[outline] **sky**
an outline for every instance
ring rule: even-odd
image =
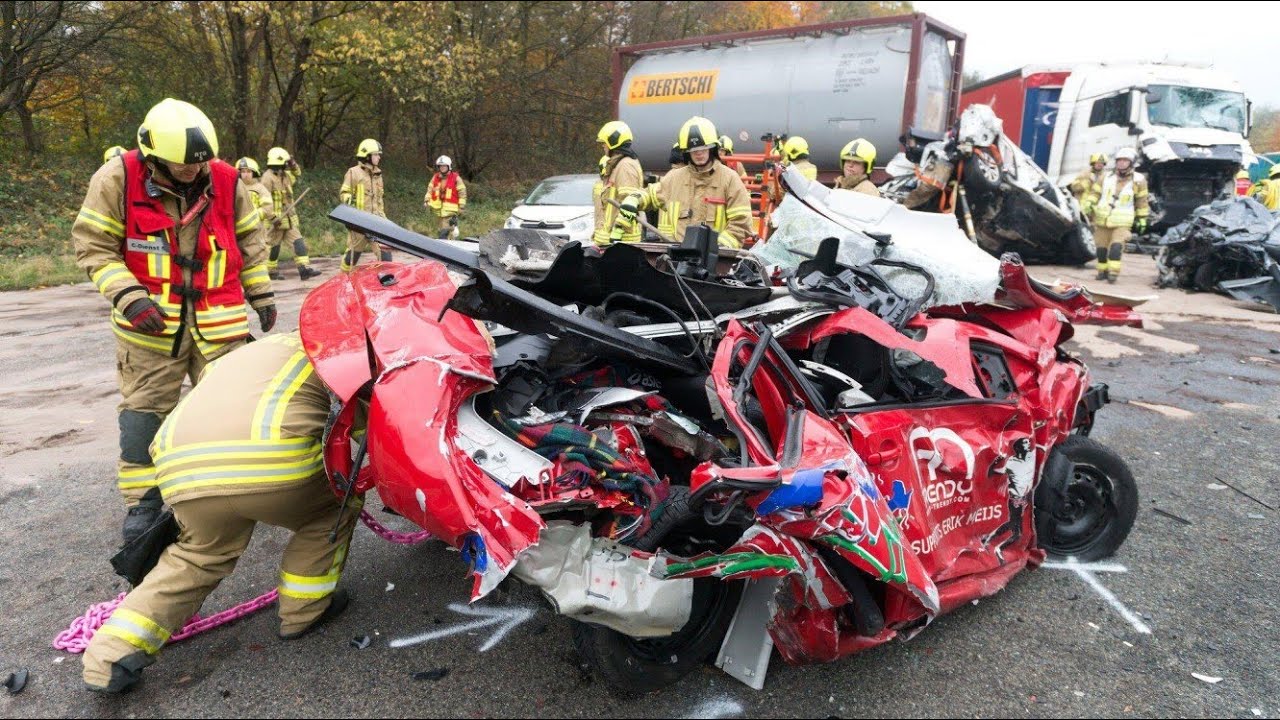
[[[1280,3],[1252,2],[1176,3],[1118,2],[1011,2],[914,0],[914,8],[966,34],[965,71],[978,70],[985,78],[1027,65],[1067,63],[1083,61],[1176,61],[1209,64],[1239,80],[1255,106],[1280,107],[1280,85],[1274,48],[1280,41]]]

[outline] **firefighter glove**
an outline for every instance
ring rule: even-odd
[[[256,309],[260,322],[261,328],[264,333],[269,332],[275,325],[277,318],[277,310],[275,304],[268,304]]]
[[[458,227],[458,215],[454,215],[449,218],[449,225],[452,227]]]
[[[1136,219],[1134,227],[1138,234],[1145,234],[1148,227],[1148,219],[1144,217],[1140,217]]]
[[[166,327],[166,316],[157,304],[149,298],[141,298],[129,304],[124,310],[124,314],[136,331],[152,334],[162,334]]]

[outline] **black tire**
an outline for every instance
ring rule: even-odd
[[[1091,231],[1082,223],[1077,223],[1075,227],[1064,234],[1060,241],[1060,254],[1059,259],[1061,263],[1073,266],[1082,266],[1091,260],[1096,260],[1096,248]]]
[[[741,598],[742,583],[708,578],[694,580],[693,607],[690,620],[680,631],[669,637],[636,639],[605,627],[573,621],[573,643],[583,662],[618,695],[634,695],[655,691],[677,682],[717,653]],[[689,510],[688,488],[673,487],[665,511],[649,532],[631,545],[637,549],[649,552],[662,548],[683,553],[688,547],[689,533],[707,527],[700,514]]]
[[[1197,291],[1206,292],[1213,292],[1217,289],[1219,270],[1219,266],[1217,262],[1209,261],[1200,265],[1196,270],[1193,277],[1193,286]]]
[[[1082,562],[1096,561],[1111,556],[1123,544],[1135,522],[1139,502],[1137,485],[1127,464],[1114,452],[1088,437],[1073,434],[1051,451],[1034,496],[1036,530],[1039,545],[1052,556],[1061,558],[1070,556]]]
[[[993,155],[984,151],[975,151],[966,161],[963,181],[967,192],[979,195],[987,195],[995,193],[999,189],[1003,176],[1003,171]]]

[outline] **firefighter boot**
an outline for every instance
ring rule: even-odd
[[[350,598],[345,588],[338,588],[333,592],[329,605],[314,622],[302,629],[291,633],[278,633],[280,640],[291,641],[305,636],[317,628],[330,621],[342,614],[350,603]]]
[[[298,268],[300,279],[304,281],[321,275],[320,271],[310,268],[308,252],[304,239],[298,238],[293,241],[293,247],[296,261]]]
[[[143,669],[155,661],[155,657],[139,651],[110,664],[110,678],[106,685],[98,685],[92,684],[86,680],[84,685],[91,691],[110,694],[120,694],[132,690],[141,680],[141,674]]]
[[[1100,281],[1107,279],[1108,259],[1108,251],[1106,246],[1099,244],[1096,249],[1097,255],[1097,264],[1096,262],[1097,271],[1096,280]]]
[[[275,245],[270,248],[267,266],[268,266],[268,275],[271,280],[282,280],[283,276],[278,269],[278,265],[281,249],[281,245]]]
[[[160,516],[163,504],[159,488],[151,487],[143,496],[138,504],[128,509],[122,531],[124,545],[128,545],[156,523]]]
[[[1113,242],[1109,249],[1109,257],[1107,265],[1107,281],[1112,284],[1116,283],[1121,267],[1123,253],[1125,249],[1125,242]]]

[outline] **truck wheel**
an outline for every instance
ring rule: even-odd
[[[1088,261],[1096,259],[1096,247],[1092,233],[1083,223],[1077,223],[1075,227],[1064,234],[1059,243],[1060,251],[1060,261],[1064,264],[1075,266],[1084,266]]]
[[[1135,521],[1138,508],[1138,492],[1135,480],[1126,463],[1115,453],[1093,439],[1079,435],[1071,435],[1051,451],[1034,495],[1035,521],[1039,546],[1054,557],[1072,557],[1084,563],[1110,557],[1123,544]]]
[[[675,683],[718,652],[741,598],[742,583],[705,578],[695,579],[690,619],[683,628],[671,636],[655,638],[634,638],[604,627],[573,621],[573,643],[583,662],[618,695],[634,695],[654,691]],[[648,533],[631,545],[640,551],[653,552],[661,548],[677,553],[694,553],[707,550],[693,539],[696,533],[707,528],[702,515],[689,509],[687,488],[673,486],[666,510]]]

